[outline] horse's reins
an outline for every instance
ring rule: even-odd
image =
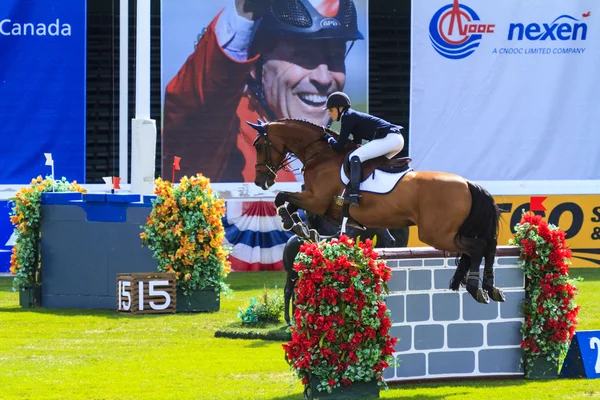
[[[263,149],[266,158],[265,163],[255,163],[255,168],[262,166],[266,167],[271,174],[275,177],[280,169],[284,169],[290,165],[294,158],[298,159],[296,155],[289,156],[289,152],[285,153],[274,147],[268,137],[266,126],[265,127],[264,132],[259,132],[253,144],[254,146],[260,137],[264,137],[263,145]],[[274,166],[271,159],[271,154],[268,150],[269,147],[273,148],[276,152],[284,157],[280,163]],[[304,153],[312,144],[325,139],[325,130],[324,133],[318,138],[307,144],[302,150]],[[322,153],[321,149],[304,160],[302,170],[303,171],[308,160]],[[299,169],[295,169],[289,169],[292,171]]]

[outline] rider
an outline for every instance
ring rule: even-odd
[[[341,121],[341,128],[338,140],[328,134],[327,141],[336,152],[343,152],[350,135],[352,135],[354,143],[360,144],[363,139],[369,142],[350,153],[350,176],[349,193],[345,194],[343,201],[353,206],[358,206],[359,198],[359,189],[362,171],[362,164],[367,160],[382,156],[390,159],[400,152],[404,146],[404,139],[401,133],[402,127],[391,123],[380,118],[351,109],[350,98],[343,92],[335,92],[328,96],[325,108],[330,118],[336,121]]]

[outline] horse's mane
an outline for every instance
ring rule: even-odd
[[[326,133],[331,134],[335,136],[339,136],[339,133],[327,127],[318,124],[308,120],[303,119],[287,118],[277,119],[271,122],[285,122],[287,121],[304,123],[320,129],[325,131]]]

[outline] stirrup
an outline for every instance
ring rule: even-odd
[[[345,196],[342,201],[346,204],[348,204],[352,207],[358,207],[359,205],[359,201],[360,195],[356,195],[352,194],[352,195]]]

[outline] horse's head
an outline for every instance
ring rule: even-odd
[[[280,138],[275,135],[269,136],[267,131],[269,124],[265,124],[259,119],[256,125],[247,121],[247,123],[258,132],[253,144],[257,153],[255,168],[255,184],[265,190],[269,189],[275,182],[278,171],[285,166],[285,162],[287,158],[287,152],[285,148],[285,144]]]
[[[255,168],[255,184],[265,190],[269,189],[275,182],[278,171],[289,164],[288,153],[292,153],[304,164],[307,158],[307,149],[313,144],[320,142],[322,146],[329,148],[324,139],[325,129],[317,125],[297,120],[285,120],[266,123],[258,120],[256,124],[245,121],[258,132],[253,144],[257,153]],[[315,149],[311,154],[316,155],[322,152]]]

